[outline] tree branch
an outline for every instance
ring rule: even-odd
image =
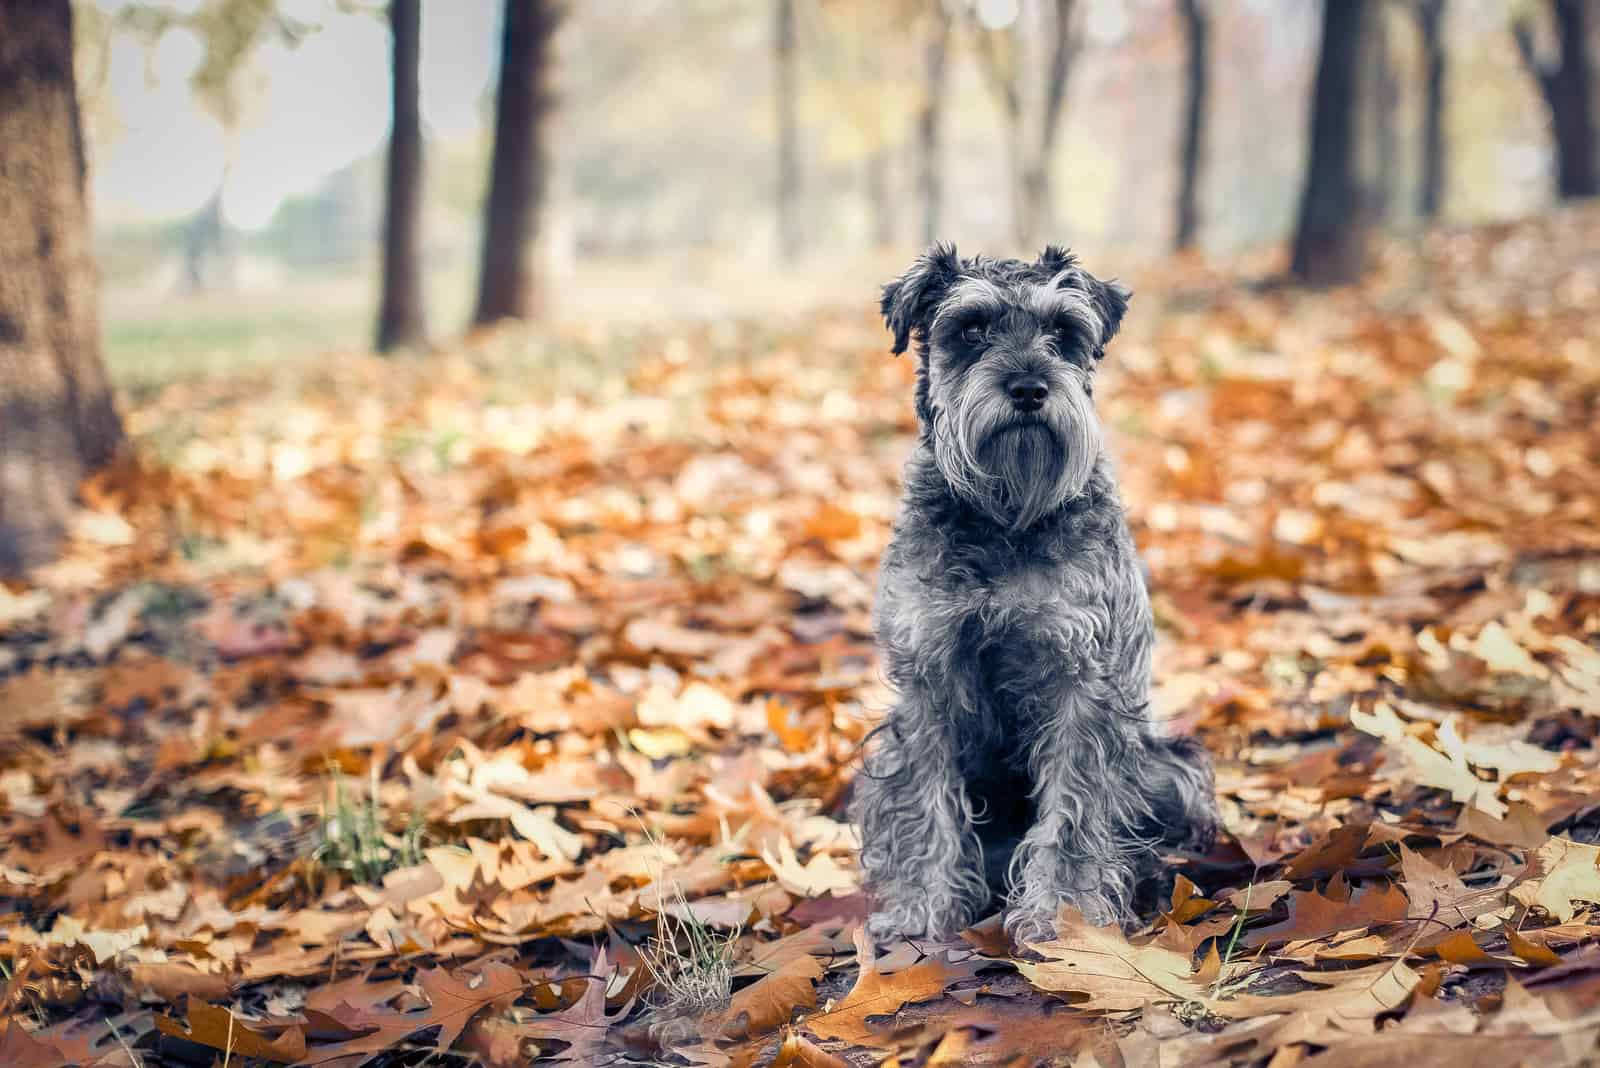
[[[1009,120],[1014,123],[1021,118],[1021,101],[1020,90],[1017,84],[1015,64],[1007,64],[1001,54],[1000,33],[996,31],[982,30],[977,34],[979,64]]]

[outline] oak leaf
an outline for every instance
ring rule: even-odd
[[[1157,945],[1136,946],[1129,943],[1118,926],[1096,927],[1089,924],[1076,909],[1063,908],[1056,919],[1057,937],[1051,941],[1029,944],[1029,948],[1046,958],[1043,962],[1017,961],[1018,970],[1038,989],[1055,993],[1087,995],[1084,1000],[1075,1000],[1073,1005],[1084,1010],[1113,1012],[1139,1008],[1157,1001],[1205,1001],[1207,988],[1195,978],[1195,969],[1188,957]]]
[[[940,957],[929,957],[900,971],[887,975],[879,972],[872,945],[863,930],[858,929],[855,936],[860,972],[852,989],[826,1012],[806,1019],[805,1027],[820,1037],[845,1041],[853,1045],[880,1046],[885,1039],[867,1023],[869,1017],[892,1015],[904,1006],[940,997],[950,984],[972,976],[985,962],[974,958],[955,965]]]
[[[824,970],[820,962],[808,955],[791,958],[775,970],[735,993],[720,1018],[719,1031],[728,1038],[740,1038],[768,1032],[789,1021],[795,1008],[811,1009],[816,1005],[814,982],[823,976]]]

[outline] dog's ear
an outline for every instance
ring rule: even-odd
[[[920,325],[960,274],[961,264],[954,245],[949,243],[937,243],[921,256],[903,275],[883,287],[880,309],[886,324],[893,336],[892,352],[897,355],[906,351],[913,331]]]
[[[1104,325],[1101,339],[1096,351],[1096,358],[1103,358],[1104,350],[1118,331],[1132,296],[1132,291],[1115,280],[1101,281],[1084,271],[1084,282],[1092,302]]]
[[[1046,246],[1037,259],[1035,265],[1046,277],[1053,276],[1063,271],[1077,266],[1077,260],[1075,256],[1069,249],[1052,244]]]

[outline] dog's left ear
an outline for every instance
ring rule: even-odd
[[[1102,281],[1084,272],[1084,281],[1092,302],[1104,325],[1101,339],[1096,352],[1096,358],[1103,358],[1104,350],[1118,331],[1132,296],[1132,291],[1115,280]]]
[[[1047,245],[1036,261],[1036,267],[1049,276],[1058,276],[1065,272],[1068,277],[1076,276],[1088,296],[1103,324],[1102,335],[1096,347],[1095,359],[1103,358],[1104,350],[1118,331],[1132,295],[1130,290],[1116,281],[1102,281],[1082,269],[1076,256],[1066,248],[1055,245]]]
[[[937,243],[921,256],[901,277],[886,284],[883,288],[880,310],[893,337],[892,353],[898,355],[906,351],[913,331],[926,322],[927,316],[960,274],[961,264],[954,245],[949,243]]]

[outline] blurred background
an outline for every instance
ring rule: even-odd
[[[114,396],[136,401],[169,384],[325,365],[327,353],[458,353],[479,328],[522,322],[511,348],[584,341],[586,357],[550,356],[522,381],[566,395],[634,365],[613,331],[674,324],[803,324],[818,308],[869,310],[878,286],[933,240],[953,240],[966,252],[1035,254],[1046,242],[1072,245],[1101,275],[1123,274],[1146,294],[1139,319],[1150,324],[1195,281],[1236,296],[1268,284],[1305,292],[1374,281],[1444,294],[1428,239],[1557,212],[1600,191],[1599,0],[450,0],[5,0],[0,6],[1,261],[13,284],[0,299],[0,346],[11,346],[0,451],[15,457],[0,510],[0,561],[44,557],[58,538],[79,476],[100,466],[125,440]],[[134,412],[136,441],[173,420]]]
[[[542,312],[555,320],[710,315],[820,299],[864,300],[862,288],[935,237],[994,252],[1066,241],[1109,269],[1126,270],[1188,244],[1216,256],[1289,241],[1306,184],[1323,5],[1301,0],[592,0],[527,5],[537,26],[510,59],[540,84],[523,119],[538,125],[536,271]],[[380,300],[387,147],[392,103],[390,10],[384,4],[322,0],[79,0],[75,45],[89,151],[95,248],[102,268],[108,363],[128,379],[370,341]],[[1333,90],[1363,127],[1350,146],[1364,181],[1340,220],[1408,232],[1434,221],[1473,222],[1526,215],[1561,197],[1562,94],[1595,93],[1561,66],[1589,4],[1535,0],[1369,0],[1370,14],[1350,85]],[[419,110],[420,146],[407,157],[405,206],[422,280],[415,293],[434,335],[448,339],[473,318],[506,15],[492,0],[418,4],[411,106]],[[1583,182],[1567,192],[1593,192],[1594,164]]]

